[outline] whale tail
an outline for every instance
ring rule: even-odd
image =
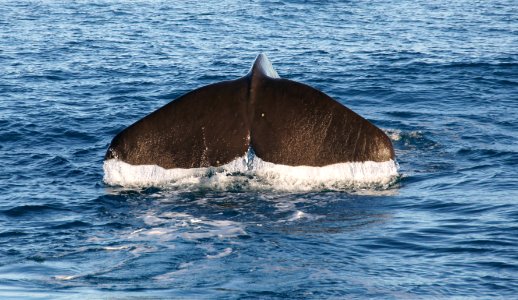
[[[259,54],[247,75],[239,79],[212,84],[192,91],[169,103],[123,130],[113,139],[104,160],[115,158],[133,165],[157,165],[167,169],[178,168],[194,168],[225,165],[238,157],[243,157],[251,146],[257,157],[272,163],[293,166],[324,166],[337,163],[370,161],[379,162],[394,160],[394,151],[389,138],[376,126],[322,92],[304,84],[280,78],[264,54]]]

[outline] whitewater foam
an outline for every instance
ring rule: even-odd
[[[128,187],[171,186],[200,186],[223,189],[234,185],[238,182],[254,189],[269,188],[279,190],[339,189],[345,187],[362,187],[374,185],[386,186],[394,182],[398,175],[398,167],[396,161],[376,162],[372,161],[340,163],[320,167],[306,166],[289,166],[267,162],[248,152],[245,156],[237,158],[229,163],[218,167],[183,169],[167,169],[154,165],[132,165],[116,159],[111,159],[104,162],[104,180],[107,184]]]

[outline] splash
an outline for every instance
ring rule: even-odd
[[[340,163],[321,167],[305,166],[291,166],[276,164],[264,161],[249,151],[245,156],[236,159],[227,164],[217,167],[182,169],[167,169],[154,165],[132,165],[116,159],[111,159],[104,162],[104,182],[110,185],[117,185],[125,187],[147,187],[151,186],[172,187],[183,187],[194,186],[225,190],[237,187],[247,189],[267,189],[291,191],[301,191],[328,189],[335,190],[346,188],[368,187],[377,186],[388,187],[391,183],[395,182],[398,176],[398,166],[395,161],[377,162],[372,161]]]

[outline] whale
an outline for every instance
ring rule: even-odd
[[[255,157],[268,164],[286,167],[324,168],[339,164],[348,164],[358,165],[363,163],[395,165],[395,151],[389,138],[381,129],[328,95],[308,85],[280,77],[265,54],[259,54],[246,75],[238,79],[220,82],[201,87],[183,95],[125,128],[112,139],[104,158],[105,163],[116,161],[132,166],[155,166],[165,170],[210,168],[224,166],[241,157],[248,157],[251,151]],[[119,172],[131,172],[131,169],[119,170]],[[391,167],[390,174],[394,175],[394,167]]]

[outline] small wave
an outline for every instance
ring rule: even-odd
[[[120,246],[107,246],[102,248],[103,250],[108,251],[116,251],[127,250],[131,250],[133,247],[129,245],[124,245]]]
[[[50,169],[64,166],[68,166],[70,165],[70,161],[66,158],[62,156],[58,155],[55,156],[49,159],[45,162],[45,167],[47,167]]]
[[[88,133],[76,130],[72,130],[71,129],[64,131],[62,135],[66,138],[69,139],[75,139],[87,141],[90,141],[94,139],[93,135],[92,135]]]
[[[397,145],[401,145],[403,149],[432,149],[436,147],[441,146],[437,142],[429,138],[426,134],[421,131],[406,131],[389,129],[384,131],[390,139]]]
[[[243,237],[248,235],[242,223],[226,220],[210,220],[202,218],[195,218],[194,216],[184,213],[167,212],[157,215],[152,212],[142,216],[144,223],[150,227],[141,228],[133,231],[128,234],[128,239],[134,241],[138,241],[159,240],[165,242],[178,239],[193,240],[200,240],[212,238],[217,238],[221,239]],[[192,230],[184,231],[179,229],[183,227],[188,227]]]
[[[224,257],[230,255],[232,252],[232,248],[225,248],[222,252],[212,255],[207,255],[205,256],[209,259],[216,259]]]
[[[61,281],[66,281],[73,280],[77,278],[81,277],[81,275],[57,275],[53,277],[55,278],[54,279]]]
[[[385,130],[385,132],[389,137],[392,141],[411,140],[418,140],[423,138],[424,136],[422,132],[420,131],[411,131],[407,132],[399,130],[395,130],[387,129],[389,130]]]
[[[10,217],[18,217],[28,215],[28,214],[41,213],[45,212],[49,210],[55,210],[58,208],[48,205],[22,205],[24,206],[20,206],[9,209],[3,211],[4,214]]]
[[[421,116],[421,114],[417,112],[407,111],[392,111],[384,113],[392,117],[395,117],[405,119],[417,118]]]
[[[25,232],[16,230],[11,230],[13,231],[6,231],[0,232],[0,238],[4,238],[17,237],[28,235]]]
[[[321,218],[324,216],[319,216],[307,213],[300,210],[297,210],[285,221],[289,222],[293,222],[303,220],[303,219],[308,220],[316,220]]]
[[[93,226],[89,223],[88,223],[80,221],[70,221],[72,222],[68,222],[51,227],[53,229],[70,229],[80,227],[86,227]]]
[[[465,147],[458,150],[457,153],[459,156],[466,157],[474,161],[485,161],[489,159],[498,159],[516,157],[516,152],[511,151],[494,149],[486,148],[467,148]]]

